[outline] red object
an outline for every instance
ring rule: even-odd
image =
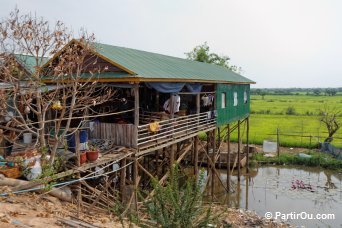
[[[80,156],[80,164],[82,164],[86,163],[87,159],[87,154],[85,153],[81,153]]]
[[[87,151],[86,153],[87,155],[87,159],[90,161],[95,161],[97,160],[99,155],[99,151]]]

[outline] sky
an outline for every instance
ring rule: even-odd
[[[229,56],[231,60],[231,64],[239,66],[243,69],[243,75],[257,82],[254,88],[323,87],[342,87],[342,25],[342,1],[336,0],[209,0],[79,0],[0,0],[0,19],[5,18],[17,6],[22,13],[34,13],[53,23],[59,19],[76,32],[82,28],[94,33],[98,42],[148,51],[185,58],[185,52],[189,52],[196,46],[207,42],[212,52]]]

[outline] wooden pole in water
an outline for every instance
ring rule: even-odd
[[[277,156],[279,159],[280,151],[279,137],[279,128],[277,128]]]
[[[241,141],[240,136],[240,120],[238,120],[238,149],[237,153],[238,159],[237,158],[238,166],[238,181],[240,181],[240,167],[241,169],[240,164],[240,145]]]
[[[246,178],[246,187],[245,192],[246,190],[245,195],[246,193],[245,199],[246,197],[245,202],[245,209],[248,210],[248,199],[249,191],[248,193],[249,189],[249,177],[248,176],[244,177]]]
[[[247,149],[246,153],[247,151],[246,164],[246,172],[248,175],[249,171],[249,117],[247,117],[246,122],[247,126],[246,133],[246,143]]]
[[[230,124],[228,124],[227,127],[227,188],[230,193],[230,175],[231,177],[230,170]]]

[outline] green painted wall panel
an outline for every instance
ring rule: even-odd
[[[219,126],[233,122],[244,118],[248,116],[250,112],[250,85],[224,84],[217,84],[216,91],[216,98],[217,120],[217,126]],[[237,94],[237,104],[238,105],[234,106],[234,92],[238,93]],[[222,101],[225,96],[226,102],[226,106],[222,108]],[[246,104],[244,101],[244,94],[246,91],[247,99]],[[222,93],[226,94],[222,97]]]

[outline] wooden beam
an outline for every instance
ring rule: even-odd
[[[134,84],[133,91],[134,89],[134,123],[136,127],[136,130],[138,130],[139,122],[139,84]]]

